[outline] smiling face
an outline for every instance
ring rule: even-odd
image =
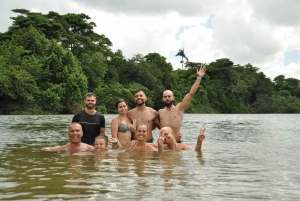
[[[136,134],[136,139],[139,140],[145,140],[147,135],[147,126],[143,124],[142,124],[138,126],[137,125]]]
[[[117,110],[119,114],[126,114],[128,110],[126,102],[120,102],[118,105]]]
[[[159,135],[162,137],[164,137],[164,144],[175,144],[176,142],[173,131],[170,127],[164,127],[160,130]]]
[[[142,91],[138,91],[140,92],[136,92],[134,96],[134,102],[139,106],[145,104],[145,103],[147,100],[147,98],[144,92]]]
[[[88,109],[94,109],[95,107],[96,101],[96,97],[94,96],[86,96],[85,100],[85,104]]]
[[[108,145],[107,145],[105,140],[102,138],[96,138],[94,144],[95,150],[99,151],[103,151],[108,149]]]
[[[69,142],[72,144],[77,144],[81,142],[81,138],[83,134],[82,128],[80,124],[78,123],[73,123],[69,126],[68,139],[69,137]]]

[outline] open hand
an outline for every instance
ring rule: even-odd
[[[108,141],[113,144],[116,144],[118,140],[112,137],[107,139],[109,140]]]
[[[199,70],[197,70],[197,76],[202,78],[204,75],[206,71],[206,66],[202,65],[201,66]]]

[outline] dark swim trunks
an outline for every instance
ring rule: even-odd
[[[153,143],[154,139],[153,138],[147,141],[149,143]]]

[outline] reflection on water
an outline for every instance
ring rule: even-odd
[[[0,125],[2,132],[0,136],[0,200],[77,200],[88,199],[99,200],[116,199],[139,200],[188,200],[192,199],[209,200],[297,200],[300,196],[300,181],[299,166],[300,150],[297,123],[300,119],[300,115],[208,115],[186,114],[183,124],[183,142],[194,147],[200,126],[207,128],[202,152],[188,151],[165,151],[161,153],[153,151],[141,151],[109,150],[104,152],[88,153],[59,153],[41,152],[40,147],[60,145],[67,143],[67,127],[72,117],[72,115],[0,116]],[[106,125],[108,132],[110,120],[116,115],[106,115]],[[153,134],[157,138],[157,129]]]

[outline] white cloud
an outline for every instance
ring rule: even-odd
[[[29,0],[25,1],[18,0],[0,1],[0,31],[6,31],[12,22],[9,17],[16,15],[9,10],[19,8],[23,8],[44,13],[54,11],[61,14],[70,13],[84,13],[90,16],[92,21],[97,24],[95,32],[106,35],[113,43],[113,50],[120,49],[127,58],[131,58],[135,54],[141,54],[145,55],[152,52],[156,52],[166,57],[168,61],[172,63],[175,69],[181,67],[180,58],[175,56],[179,49],[184,48],[189,61],[208,63],[220,58],[228,58],[236,64],[243,65],[249,63],[257,67],[272,79],[278,75],[282,74],[300,79],[299,62],[284,66],[284,55],[286,51],[299,49],[300,45],[300,12],[296,12],[299,7],[300,1],[296,0],[285,1],[281,0],[263,0],[226,0],[222,1],[210,0],[201,1],[187,0],[151,0],[116,0],[112,1],[98,0],[66,0],[62,1],[56,0],[49,1],[45,0]],[[211,22],[213,29],[204,26],[212,13],[214,17]]]

